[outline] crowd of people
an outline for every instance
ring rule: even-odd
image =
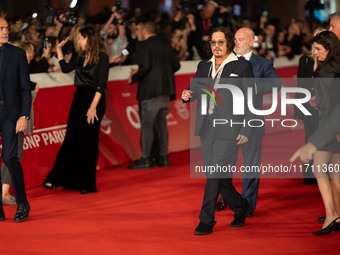
[[[30,73],[61,71],[57,58],[55,48],[58,42],[73,34],[74,26],[92,25],[99,32],[104,41],[105,50],[108,55],[111,66],[118,64],[136,64],[137,60],[134,53],[137,39],[136,30],[137,25],[140,20],[146,20],[156,22],[156,34],[161,38],[169,42],[174,49],[179,60],[205,59],[210,54],[205,48],[209,33],[218,26],[226,26],[233,33],[241,27],[248,27],[255,32],[254,52],[259,55],[271,60],[281,56],[291,58],[295,55],[309,52],[312,44],[313,33],[316,28],[327,26],[316,19],[307,21],[296,19],[292,19],[289,24],[281,24],[278,19],[270,19],[270,13],[266,12],[256,20],[245,17],[234,16],[232,10],[227,6],[219,5],[213,1],[208,1],[199,9],[193,7],[188,9],[179,5],[174,8],[172,18],[166,13],[149,12],[142,15],[141,9],[137,8],[129,12],[114,5],[111,10],[102,12],[101,16],[106,18],[105,22],[100,23],[95,19],[79,17],[76,24],[70,23],[63,13],[58,17],[54,17],[54,22],[47,23],[38,17],[19,17],[12,20],[8,20],[10,27],[9,41],[13,42],[19,40],[28,42],[34,46],[35,55],[30,66]],[[77,50],[69,43],[67,47],[63,48],[66,60],[77,54]],[[2,12],[2,16],[6,18],[6,14]]]
[[[79,18],[77,24],[69,24],[64,15],[54,18],[54,24],[43,27],[38,19],[6,21],[4,12],[0,20],[0,67],[4,68],[4,64],[10,53],[18,60],[6,74],[3,84],[14,75],[22,77],[11,93],[0,89],[0,122],[3,139],[3,160],[5,164],[1,170],[1,178],[3,182],[2,203],[19,206],[14,220],[20,223],[29,217],[30,206],[26,197],[20,160],[22,153],[23,132],[28,125],[27,121],[32,118],[31,110],[32,100],[38,91],[38,84],[29,85],[28,74],[44,72],[69,72],[75,70],[74,84],[76,89],[68,119],[65,140],[56,158],[53,168],[43,183],[44,187],[52,190],[60,186],[66,189],[79,191],[83,194],[96,192],[96,168],[98,157],[98,142],[100,122],[105,112],[105,91],[110,66],[121,64],[138,64],[138,69],[132,69],[128,80],[130,84],[138,82],[138,97],[141,122],[141,140],[142,156],[128,169],[148,169],[154,166],[168,167],[168,137],[166,119],[171,100],[175,97],[174,73],[180,68],[179,60],[205,59],[199,63],[195,78],[211,78],[210,91],[213,98],[216,92],[213,88],[223,78],[232,78],[235,85],[247,95],[249,88],[252,92],[254,105],[258,110],[262,109],[262,95],[281,88],[281,82],[273,66],[273,60],[281,55],[291,58],[295,55],[304,53],[299,65],[299,77],[318,78],[314,86],[310,87],[310,83],[298,85],[311,91],[313,96],[308,105],[315,118],[311,121],[297,112],[295,117],[304,119],[306,130],[306,141],[316,141],[313,145],[309,144],[299,150],[292,160],[300,155],[303,160],[310,160],[314,153],[314,165],[340,164],[339,127],[332,124],[333,140],[328,143],[317,143],[319,136],[310,138],[318,126],[323,127],[326,123],[334,123],[333,109],[339,104],[340,90],[335,78],[340,76],[340,13],[331,15],[329,31],[324,31],[326,26],[315,22],[311,24],[293,19],[282,31],[275,22],[269,22],[266,16],[261,16],[259,22],[254,23],[247,19],[235,20],[228,9],[208,0],[198,12],[188,12],[180,7],[176,9],[174,17],[150,14],[142,18],[139,9],[134,10],[133,15],[124,14],[114,5],[105,24],[94,24]],[[209,102],[201,95],[203,91],[194,81],[182,94],[183,102],[198,100],[195,134],[201,137],[203,165],[235,165],[238,157],[238,146],[241,146],[246,165],[260,165],[264,129],[253,129],[249,127],[233,127],[227,126],[211,128],[214,119],[234,119],[233,105],[228,91],[218,92],[223,102],[229,102],[222,107],[215,108],[212,97]],[[230,227],[242,227],[248,216],[255,216],[255,212],[259,185],[259,174],[244,176],[241,195],[232,184],[232,175],[212,175],[207,180],[200,216],[200,222],[194,233],[198,235],[211,234],[216,221],[214,215],[217,208],[225,208],[226,204],[236,213]],[[328,234],[340,227],[340,176],[321,172],[315,175],[325,207],[326,216],[318,219],[324,223],[321,229],[313,234],[320,235]],[[247,106],[244,115],[237,116],[236,121],[249,120],[253,116]],[[19,92],[21,101],[8,111],[11,100],[19,100],[14,94]],[[9,194],[9,185],[13,182],[15,197]],[[0,206],[0,220],[5,220],[4,210]],[[220,205],[215,205],[221,192]],[[19,52],[12,44],[24,50]],[[205,114],[199,111],[205,107]],[[25,50],[26,58],[21,58]],[[152,155],[156,149],[158,155]]]

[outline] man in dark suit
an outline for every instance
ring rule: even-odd
[[[30,207],[26,197],[24,180],[22,168],[18,156],[18,137],[17,133],[25,130],[27,126],[27,120],[30,113],[31,103],[30,80],[29,78],[28,65],[25,52],[19,48],[8,44],[8,22],[4,19],[0,17],[0,126],[2,134],[2,159],[8,168],[12,178],[15,197],[18,205],[16,214],[14,220],[16,222],[21,222],[27,219],[29,215]],[[2,201],[0,199],[0,220],[5,220],[5,217],[2,205]],[[2,198],[2,189],[0,192]]]
[[[157,166],[169,166],[168,157],[168,134],[166,118],[170,108],[170,100],[175,99],[176,95],[174,73],[181,67],[174,51],[168,43],[156,37],[156,25],[152,22],[146,22],[137,24],[137,32],[140,41],[137,46],[138,66],[138,70],[132,69],[129,79],[130,84],[138,82],[137,100],[139,100],[141,121],[141,135],[142,157],[132,165],[127,168],[132,169],[149,169],[152,165],[150,158],[151,151],[154,138],[154,126],[156,130],[159,146],[159,158],[157,162]]]
[[[338,104],[327,118],[323,124],[317,128],[317,129],[310,138],[308,143],[298,149],[293,155],[290,159],[290,163],[294,161],[298,158],[303,162],[307,163],[312,159],[314,154],[317,150],[322,148],[328,144],[333,140],[336,135],[339,143],[340,141],[340,104]]]
[[[255,79],[255,93],[253,105],[255,109],[262,110],[263,104],[263,94],[270,93],[272,92],[272,88],[276,88],[279,90],[281,87],[281,82],[273,66],[273,62],[260,56],[255,55],[252,51],[252,47],[255,41],[255,34],[250,28],[240,28],[235,34],[235,46],[234,51],[239,58],[243,58],[251,63],[253,68],[253,72]],[[256,166],[260,167],[261,163],[262,137],[265,132],[264,124],[261,128],[254,128],[252,133],[247,143],[241,145],[244,162],[245,167],[250,166]],[[260,172],[253,172],[247,171],[243,173],[242,190],[242,197],[247,199],[253,210],[251,216],[255,215],[254,211],[256,207],[259,185]],[[223,210],[226,206],[222,197],[216,206],[216,210]],[[238,151],[236,151],[235,156],[234,163],[236,163],[238,156]],[[263,116],[257,115],[256,119],[264,120]]]
[[[247,89],[253,87],[253,74],[250,62],[240,59],[233,53],[234,41],[233,36],[227,28],[223,27],[214,28],[209,37],[209,41],[213,57],[209,60],[204,60],[199,63],[196,74],[188,89],[183,91],[182,96],[183,101],[192,101],[197,100],[197,105],[195,131],[195,136],[200,136],[203,164],[206,169],[213,166],[228,167],[232,162],[234,154],[238,150],[238,145],[246,143],[251,134],[251,128],[247,125],[240,125],[240,123],[248,123],[252,116],[247,106],[242,114],[237,115],[233,112],[237,110],[234,106],[234,101],[238,101],[239,97],[234,97],[232,91],[228,89],[218,88],[222,84],[230,84],[234,86],[234,89],[244,95],[245,102],[247,102]],[[230,208],[235,212],[234,221],[231,222],[231,227],[239,227],[243,226],[246,218],[251,212],[251,208],[246,199],[243,199],[232,184],[232,171],[225,171],[227,172],[207,173],[207,179],[203,202],[199,218],[200,222],[198,226],[195,230],[195,235],[206,235],[212,232],[213,227],[216,223],[214,216],[215,212],[215,206],[219,193],[222,193]],[[222,103],[215,106],[211,97],[209,102],[206,101],[207,95],[213,93]],[[226,120],[231,124],[225,125],[214,125],[217,120]],[[208,79],[211,86],[202,86],[203,78]],[[244,105],[244,101],[238,106],[242,108]],[[216,87],[216,92],[212,87]],[[239,123],[235,125],[231,123]]]

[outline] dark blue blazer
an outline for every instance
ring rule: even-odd
[[[222,101],[222,106],[218,101],[213,114],[208,118],[212,119],[223,119],[228,120],[229,123],[225,125],[216,125],[216,132],[219,138],[224,139],[235,139],[240,134],[250,138],[252,130],[247,124],[245,126],[241,125],[236,125],[230,126],[230,120],[232,120],[239,123],[245,120],[246,124],[253,116],[247,106],[247,88],[254,88],[253,74],[250,62],[243,59],[238,59],[240,60],[232,61],[225,65],[221,75],[220,84],[231,84],[236,86],[243,91],[245,102],[245,115],[233,115],[233,97],[229,89],[216,89]],[[209,115],[201,115],[201,95],[207,93],[202,90],[203,88],[211,92],[211,90],[201,84],[204,83],[210,83],[211,88],[214,82],[210,77],[210,71],[212,67],[212,63],[207,60],[203,60],[198,65],[197,71],[194,78],[191,83],[189,89],[193,91],[191,101],[197,100],[195,131],[195,135],[202,135],[204,120]],[[208,103],[210,98],[208,95]]]
[[[282,85],[280,80],[273,66],[273,62],[263,57],[256,55],[253,53],[249,61],[252,63],[254,78],[255,76],[255,82],[256,86],[255,93],[254,102],[253,104],[255,109],[262,110],[263,106],[263,94],[271,93],[274,87],[278,88],[278,92],[280,90]],[[254,128],[253,134],[264,134],[265,130],[264,126],[260,128]],[[264,116],[256,116],[256,118],[264,120]]]
[[[3,61],[0,76],[0,86],[3,98],[4,104],[10,119],[15,123],[16,123],[19,117],[24,116],[30,116],[31,102],[31,93],[29,71],[26,55],[24,50],[9,44],[4,44],[3,55]]]

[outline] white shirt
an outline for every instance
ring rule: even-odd
[[[251,57],[253,52],[251,50],[250,52],[244,55],[241,55],[237,54],[237,57],[241,57],[242,56],[248,61],[249,61]]]
[[[228,57],[224,60],[217,70],[215,68],[215,56],[214,56],[207,62],[212,62],[212,70],[211,75],[214,80],[216,76],[220,71],[222,71],[224,67],[224,66],[230,62],[239,60],[238,59],[237,56],[232,52],[231,52]]]

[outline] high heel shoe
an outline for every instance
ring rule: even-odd
[[[42,187],[43,185],[43,187],[51,190],[55,190],[56,189],[56,185],[48,182],[44,182],[46,183],[43,183]],[[47,185],[47,184],[51,184],[52,185]]]
[[[332,221],[328,226],[320,230],[313,233],[315,235],[326,235],[333,231],[335,229],[339,229],[340,223],[340,222],[336,222],[340,217],[338,217]]]

